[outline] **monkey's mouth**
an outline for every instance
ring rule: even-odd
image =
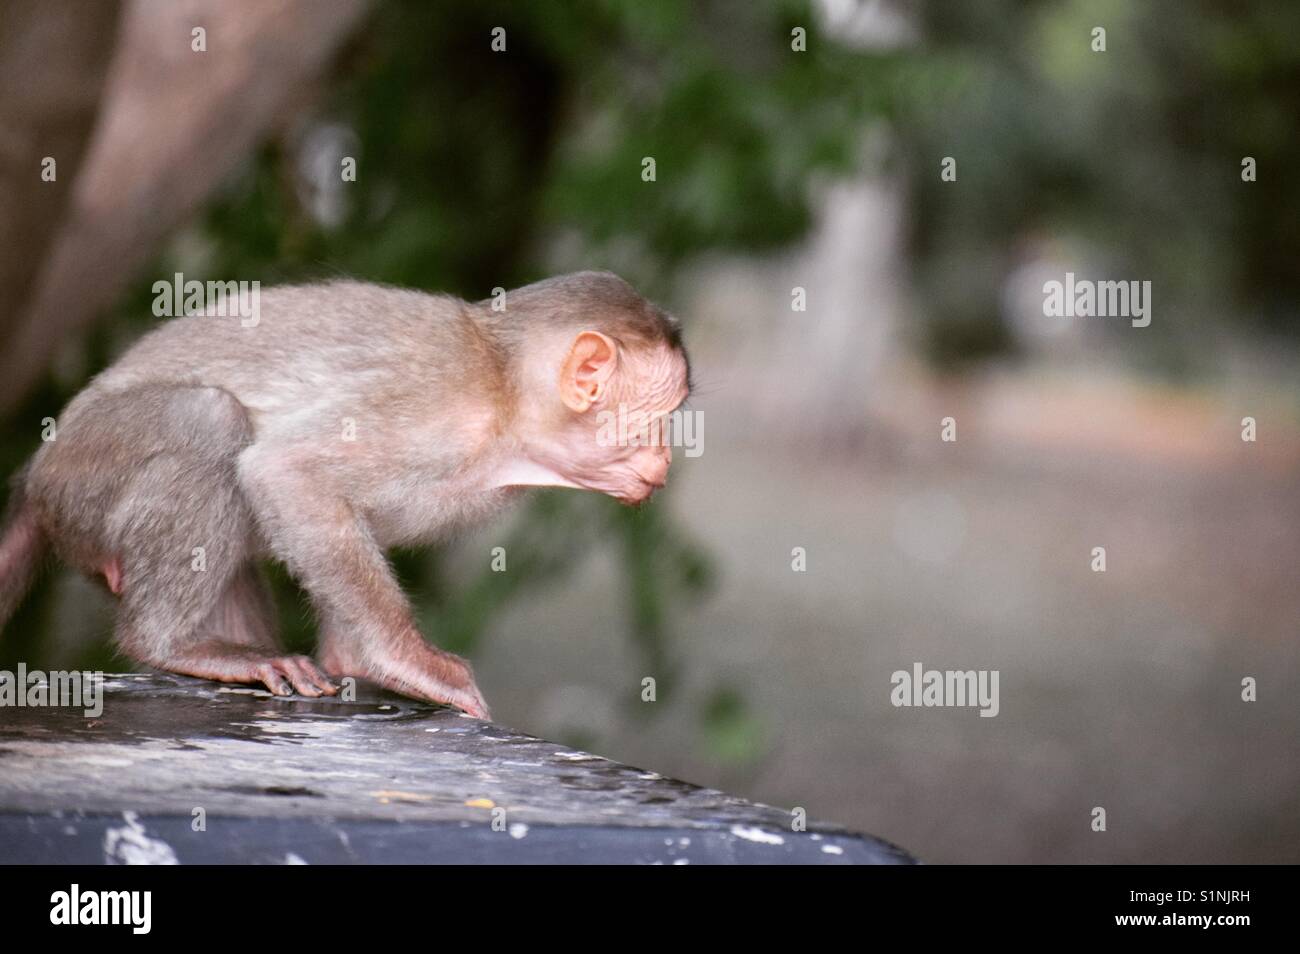
[[[640,486],[633,490],[616,492],[611,495],[620,502],[627,506],[636,506],[648,501],[662,485],[641,479]]]

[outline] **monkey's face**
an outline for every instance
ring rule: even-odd
[[[576,363],[572,377],[561,377],[561,393],[571,412],[565,429],[567,452],[561,466],[562,475],[579,486],[602,492],[630,505],[641,503],[665,484],[672,459],[669,417],[689,394],[687,363],[682,353],[666,345],[621,346],[601,334],[608,347],[595,347],[588,359]]]

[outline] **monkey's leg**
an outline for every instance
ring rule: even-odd
[[[288,695],[295,691],[309,697],[337,694],[338,689],[308,656],[285,655],[275,632],[274,607],[262,576],[252,564],[246,564],[228,584],[220,601],[201,627],[199,641],[179,648],[165,667],[171,671],[227,682],[261,682],[276,695]]]
[[[84,455],[104,454],[92,443],[102,434],[117,435],[113,464],[122,477],[102,494],[103,508],[91,527],[109,557],[111,587],[122,596],[115,636],[119,648],[134,659],[162,670],[230,682],[262,682],[276,694],[290,694],[291,686],[309,697],[336,691],[327,678],[305,657],[286,656],[274,637],[272,606],[254,568],[249,563],[254,531],[251,515],[236,481],[235,460],[252,435],[244,408],[232,395],[215,388],[151,386],[117,394],[84,412],[77,422],[78,430],[63,438]],[[74,468],[69,493],[89,487],[97,470],[85,466]]]
[[[368,530],[344,499],[331,493],[318,477],[309,476],[324,468],[297,466],[284,456],[261,452],[254,446],[240,458],[240,480],[270,546],[309,593],[321,618],[321,660],[326,671],[336,677],[350,675],[366,678],[398,693],[458,707],[477,718],[490,717],[467,662],[428,644],[414,624],[408,604],[382,552]]]
[[[123,604],[117,642],[128,654],[164,671],[233,683],[262,683],[276,695],[290,695],[295,691],[309,698],[336,694],[337,688],[308,657],[285,654],[274,634],[273,608],[255,568],[245,565],[226,582],[209,614],[190,635],[176,636],[158,648],[157,641],[143,638],[154,627],[163,625],[176,614],[167,607],[134,604],[129,590]],[[206,605],[205,592],[191,588],[188,595],[194,605]],[[165,579],[168,574],[154,570],[152,580]],[[219,576],[206,585],[222,586]]]

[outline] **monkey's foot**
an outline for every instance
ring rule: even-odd
[[[171,672],[231,683],[263,683],[274,695],[287,696],[295,692],[311,698],[337,694],[338,688],[308,657],[299,655],[276,655],[244,647],[209,644],[189,650],[178,657],[154,664]]]
[[[455,707],[476,718],[490,721],[490,711],[474,680],[469,664],[459,657],[435,648],[416,637],[417,641],[407,645],[402,654],[375,659],[363,660],[347,650],[340,640],[330,640],[321,653],[321,663],[327,673],[336,678],[348,675],[370,680],[384,688],[406,696]]]
[[[339,688],[316,665],[309,657],[299,655],[275,657],[266,660],[257,667],[257,681],[261,681],[275,695],[290,695],[295,691],[305,696],[336,695]]]

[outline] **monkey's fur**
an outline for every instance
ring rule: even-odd
[[[665,478],[672,455],[662,446],[601,446],[595,416],[622,404],[651,419],[671,412],[689,392],[689,370],[677,323],[613,274],[586,272],[550,279],[507,293],[504,307],[348,281],[270,289],[261,295],[260,321],[248,328],[236,318],[195,315],[173,319],[149,334],[72,399],[57,422],[55,440],[45,443],[16,482],[9,526],[0,542],[0,625],[29,586],[42,552],[50,548],[69,565],[102,578],[121,599],[114,641],[132,659],[157,668],[231,682],[262,682],[276,694],[332,695],[337,677],[351,674],[487,718],[487,709],[465,662],[424,642],[383,554],[392,545],[429,542],[452,528],[492,514],[524,485],[549,484],[599,490],[629,503],[644,500]],[[255,562],[264,556],[281,560],[310,595],[319,618],[318,660],[285,655],[277,642],[271,604]]]

